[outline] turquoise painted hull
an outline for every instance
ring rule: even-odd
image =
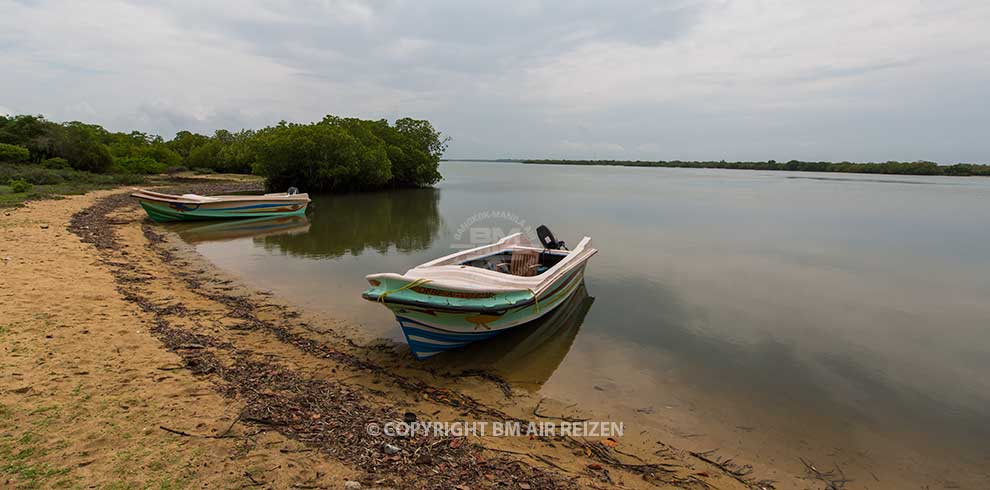
[[[386,294],[402,287],[403,283],[384,282],[367,290],[363,295],[365,299],[381,302],[394,313],[410,349],[416,358],[421,360],[448,350],[460,348],[471,343],[488,339],[517,326],[536,320],[546,315],[565,302],[583,281],[584,269],[583,265],[556,280],[546,291],[535,298],[530,291],[514,291],[495,294],[482,298],[463,298],[453,297],[431,287],[406,289]]]
[[[219,207],[219,205],[211,203],[209,208],[205,205],[199,206],[180,206],[142,199],[138,201],[153,221],[162,222],[225,219],[237,219],[304,215],[307,207],[305,204],[288,206],[283,203],[263,203],[240,206]]]

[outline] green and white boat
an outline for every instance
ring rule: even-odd
[[[310,201],[307,193],[297,193],[293,187],[289,192],[259,195],[234,195],[204,196],[193,194],[176,195],[160,193],[142,189],[137,190],[130,195],[137,200],[152,220],[159,222],[193,220],[239,218],[253,218],[300,215],[304,214]]]
[[[524,234],[518,233],[504,238],[493,244],[455,253],[415,267],[404,274],[388,273],[372,274],[365,277],[372,286],[363,293],[363,298],[381,303],[393,312],[414,355],[420,360],[477,341],[487,339],[507,330],[542,317],[566,301],[582,283],[587,260],[598,251],[591,246],[591,238],[585,237],[570,251],[556,240],[544,225],[537,229],[544,246],[534,246]]]

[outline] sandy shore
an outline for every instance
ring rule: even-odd
[[[0,469],[2,488],[345,488],[345,482],[358,482],[362,488],[669,488],[714,489],[772,488],[748,468],[720,463],[717,455],[685,452],[629,427],[619,438],[555,436],[535,437],[427,436],[394,438],[368,435],[366,425],[414,417],[419,421],[555,422],[608,418],[530,396],[485,373],[455,375],[426,372],[385,349],[357,345],[347,333],[350,328],[299,311],[264,292],[251,290],[215,269],[184,244],[152,223],[119,191],[101,191],[57,201],[38,202],[0,214]],[[183,190],[206,192],[247,185],[216,181],[182,184]],[[809,488],[824,486],[812,479]]]

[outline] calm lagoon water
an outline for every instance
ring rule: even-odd
[[[387,310],[360,299],[366,273],[407,269],[475,241],[545,223],[569,244],[590,235],[600,250],[587,267],[586,292],[542,334],[535,328],[429,362],[492,368],[520,386],[541,395],[586,403],[637,424],[667,431],[681,447],[721,450],[744,461],[800,472],[799,455],[826,465],[839,464],[862,483],[853,488],[898,488],[902,482],[971,488],[990,477],[990,179],[675,169],[558,166],[445,162],[438,188],[315,197],[307,223],[284,223],[254,235],[184,227],[181,234],[210,260],[305,307],[360,325],[364,336],[402,339]]]

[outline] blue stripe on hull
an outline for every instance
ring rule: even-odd
[[[444,351],[462,347],[472,342],[490,338],[505,330],[456,333],[445,331],[438,331],[426,325],[407,318],[396,316],[407,343],[415,357],[420,361]]]
[[[234,207],[227,208],[223,207],[217,208],[207,208],[212,210],[227,211],[266,208],[271,207],[290,206],[298,203],[288,202],[290,203],[270,203],[249,205]]]
[[[435,326],[407,317],[396,314],[396,318],[399,323],[411,351],[419,361],[445,351],[462,347],[472,342],[487,339],[516,327],[536,320],[550,313],[569,299],[583,278],[584,265],[567,274],[561,279],[555,282],[555,286],[544,297],[544,302],[518,307],[517,311],[523,312],[535,307],[534,312],[518,320],[504,323],[494,329],[462,331],[454,330],[452,325]],[[472,328],[466,324],[464,328]]]

